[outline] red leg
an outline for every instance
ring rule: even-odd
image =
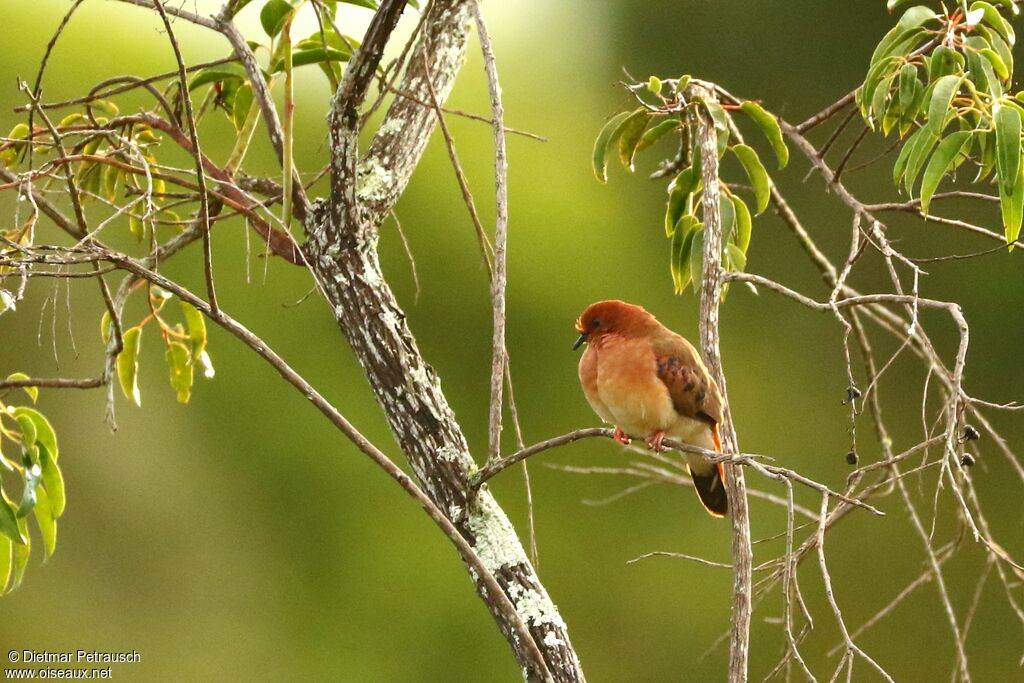
[[[621,444],[625,445],[629,445],[631,441],[629,437],[620,427],[616,426],[614,430],[613,438]]]
[[[647,447],[656,451],[657,452],[661,452],[665,450],[662,444],[662,442],[666,435],[664,431],[659,431],[649,437],[646,442]]]

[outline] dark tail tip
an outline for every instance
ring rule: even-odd
[[[702,504],[710,515],[720,518],[726,516],[728,509],[728,501],[722,473],[723,466],[719,465],[707,473],[696,472],[691,469],[690,474],[693,481],[695,490]]]

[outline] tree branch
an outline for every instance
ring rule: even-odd
[[[507,180],[508,170],[504,124],[504,115],[499,82],[491,40],[478,0],[472,0],[471,5],[482,50],[489,88],[492,111],[495,147],[496,213],[494,269],[491,287],[493,318],[492,363],[489,415],[489,458],[498,458],[500,454],[501,423],[503,404],[502,393],[507,355],[505,345],[508,218],[508,189]]]
[[[474,496],[468,482],[475,466],[465,439],[432,368],[422,358],[401,309],[381,272],[376,246],[379,227],[406,186],[436,121],[435,112],[401,97],[392,103],[365,159],[358,159],[359,104],[363,101],[388,36],[397,19],[399,2],[385,2],[377,13],[336,94],[330,122],[332,183],[330,203],[315,202],[306,223],[310,263],[338,322],[362,366],[395,435],[426,492],[484,561],[516,608],[516,618],[511,620],[487,594],[482,596],[529,680],[583,681],[583,675],[564,622],[541,583],[505,513],[488,491]],[[414,47],[402,89],[426,100],[430,96],[424,79],[429,69],[439,102],[447,96],[462,60],[468,35],[466,23],[471,18],[469,0],[435,0]],[[533,643],[523,642],[515,622],[527,624]],[[479,586],[478,571],[469,572]],[[543,659],[532,656],[536,647]]]
[[[703,196],[704,237],[703,270],[700,294],[700,342],[703,359],[722,393],[724,421],[720,424],[723,450],[727,454],[740,452],[727,395],[727,389],[719,347],[719,310],[722,281],[722,231],[720,209],[719,160],[715,125],[705,108],[699,107],[696,114],[701,157],[701,173],[704,187]],[[741,467],[726,464],[725,481],[733,533],[732,547],[734,576],[730,648],[729,679],[730,683],[744,683],[747,679],[749,652],[750,624],[752,612],[752,555],[749,516],[743,471]],[[694,84],[690,94],[705,100],[716,98],[712,90]]]

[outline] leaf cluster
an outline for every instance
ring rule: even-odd
[[[0,595],[14,590],[21,585],[30,555],[32,543],[28,523],[29,514],[33,516],[43,544],[45,558],[49,558],[55,550],[57,538],[57,520],[64,512],[66,503],[64,479],[58,463],[59,451],[56,433],[48,419],[36,408],[26,405],[6,405],[0,401],[0,472],[8,476],[0,476]],[[15,480],[20,484],[21,496],[9,497],[5,481]],[[34,404],[38,398],[38,387],[27,387],[23,389]],[[22,372],[8,376],[9,380],[28,379]]]
[[[722,192],[719,209],[722,223],[723,265],[729,271],[745,271],[752,230],[752,212],[739,190],[750,190],[757,216],[766,209],[771,195],[771,179],[755,148],[743,143],[732,114],[738,110],[759,130],[770,146],[781,170],[788,162],[789,154],[777,119],[756,102],[747,101],[734,105],[721,105],[715,100],[692,96],[687,87],[692,80],[689,76],[668,80],[652,76],[647,82],[626,86],[640,103],[640,107],[618,113],[606,122],[596,140],[593,153],[593,170],[599,181],[606,182],[608,157],[613,153],[628,170],[635,171],[635,156],[664,138],[674,138],[679,146],[676,156],[663,164],[653,177],[671,177],[667,190],[664,230],[670,242],[670,268],[676,293],[681,294],[692,284],[697,290],[702,269],[704,230],[704,211],[701,151],[695,129],[698,111],[705,112],[714,123],[718,156],[733,155],[743,169],[746,186],[720,178]]]
[[[974,183],[989,180],[998,186],[1004,233],[1009,244],[1019,237],[1024,216],[1024,166],[1021,162],[1022,152],[1021,120],[1024,115],[1024,93],[1008,93],[1013,79],[1015,32],[1007,16],[1020,12],[1011,0],[993,3],[977,0],[965,10],[939,13],[924,5],[910,7],[876,47],[864,81],[857,91],[857,106],[868,125],[887,136],[895,132],[904,142],[893,169],[893,181],[913,197],[916,191],[925,214],[941,182],[967,163],[975,169]],[[890,2],[890,9],[902,3]]]

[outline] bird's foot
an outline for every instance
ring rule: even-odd
[[[620,427],[616,426],[614,430],[613,438],[618,442],[624,445],[628,445],[632,442],[630,438]]]
[[[646,442],[647,448],[659,452],[663,452],[665,449],[662,442],[666,435],[664,431],[659,431],[649,437]]]

